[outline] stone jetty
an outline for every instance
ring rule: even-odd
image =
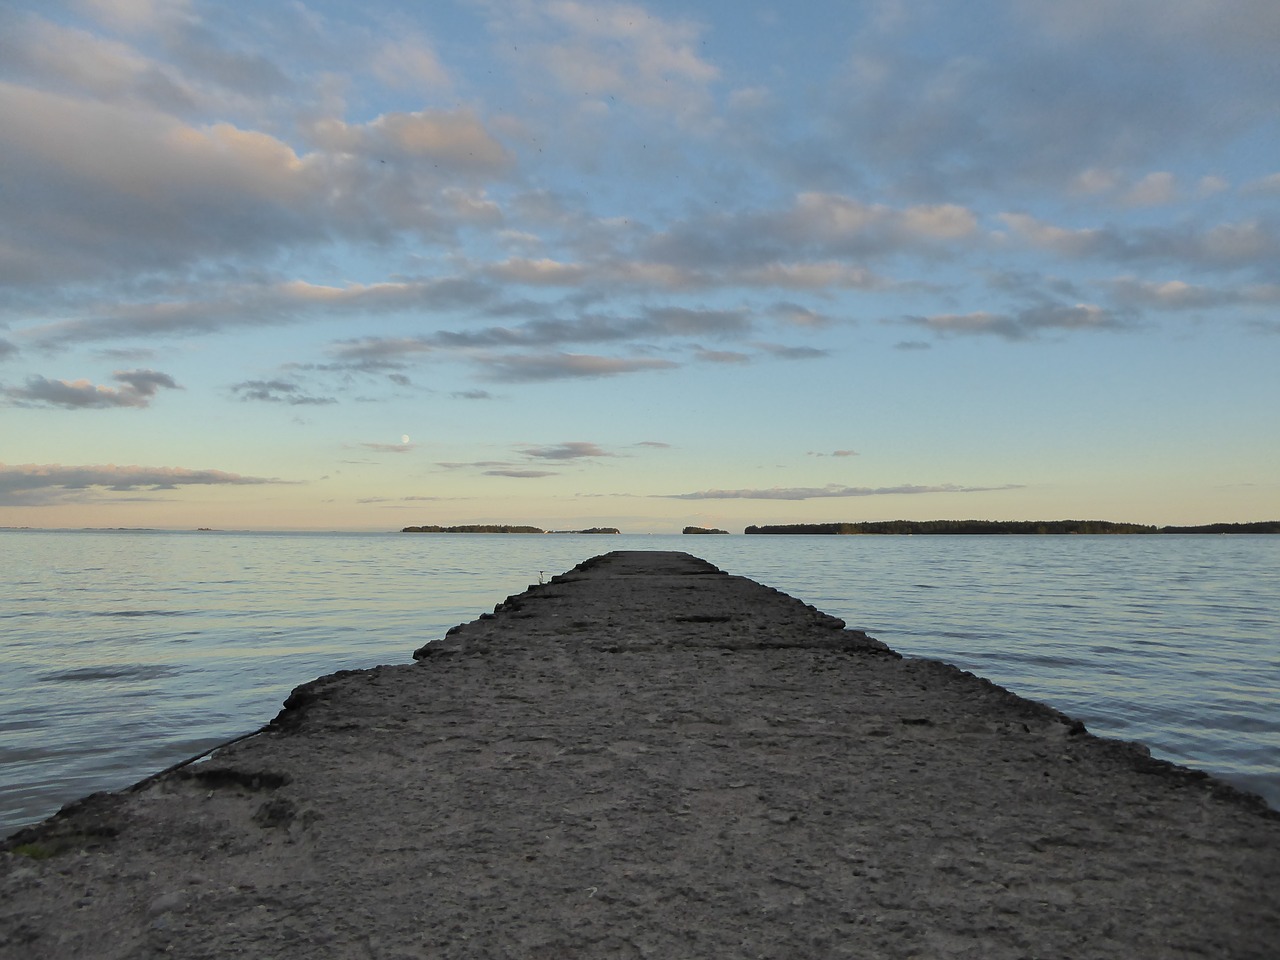
[[[1210,778],[1151,758],[1140,747],[1094,737],[1070,718],[940,662],[906,658],[798,600],[679,552],[610,552],[516,596],[415,653],[416,663],[329,675],[298,688],[267,728],[118,793],[93,795],[0,844],[0,958],[20,960],[75,958],[608,958],[1258,958],[1280,956],[1280,818],[1260,801]]]

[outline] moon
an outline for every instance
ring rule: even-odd
[[[402,435],[401,440],[401,444],[407,444],[410,442],[410,438],[408,434]]]

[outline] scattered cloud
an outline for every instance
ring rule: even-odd
[[[832,352],[826,349],[804,346],[791,346],[769,343],[759,343],[755,345],[773,357],[784,360],[811,360],[822,359],[830,356]]]
[[[771,309],[771,315],[778,321],[794,327],[810,329],[818,329],[828,327],[835,322],[832,317],[804,305],[793,303],[778,303]]]
[[[556,353],[481,357],[478,362],[486,379],[507,383],[516,382],[541,382],[568,379],[587,379],[609,377],[630,373],[670,369],[679,366],[675,362],[663,359],[639,357],[623,358],[576,354]]]
[[[595,443],[577,441],[564,443],[547,447],[532,447],[523,449],[524,455],[537,459],[568,460],[601,457],[613,457],[617,455],[605,450]]]
[[[394,89],[434,90],[447,89],[452,86],[452,79],[429,41],[419,36],[409,36],[385,43],[373,59],[373,72],[381,81]]]
[[[1177,197],[1177,179],[1172,173],[1165,171],[1148,173],[1124,195],[1123,202],[1131,206],[1162,206],[1170,203]]]
[[[934,36],[954,27],[947,4],[920,5],[908,15],[912,30],[889,35],[866,28],[856,40],[844,82],[832,87],[830,112],[837,142],[857,144],[860,161],[902,191],[948,198],[974,192],[1042,191],[1055,188],[1088,169],[1146,169],[1201,146],[1207,136],[1220,142],[1256,125],[1274,122],[1275,64],[1264,51],[1276,36],[1276,12],[1269,0],[1249,0],[1225,5],[1191,0],[1171,4],[1153,0],[998,3],[978,2],[988,28],[981,37],[958,31],[954,42],[924,51],[905,36]]]
[[[593,118],[610,109],[609,103],[621,103],[689,125],[707,117],[712,106],[711,87],[719,77],[719,70],[699,54],[704,27],[691,20],[662,18],[641,5],[600,0],[590,3],[568,0],[547,4],[519,0],[513,3],[487,3],[492,27],[503,39],[510,58],[520,67],[534,88],[551,82],[569,102],[579,103],[579,117]]]
[[[426,110],[417,112],[384,114],[365,124],[350,124],[333,118],[318,122],[310,130],[312,142],[325,151],[324,158],[354,155],[366,158],[407,160],[432,163],[436,170],[443,166],[455,175],[462,174],[464,179],[502,174],[511,166],[514,159],[507,149],[487,130],[479,117],[468,109],[450,111]],[[439,196],[446,199],[460,195],[453,192],[445,192]],[[390,210],[383,210],[384,215],[393,215]]]
[[[829,453],[813,451],[809,451],[807,455],[817,457],[829,457],[842,458],[858,456],[858,452],[851,449],[842,449],[833,451]]]
[[[533,259],[523,258],[509,259],[482,267],[485,274],[497,281],[539,286],[578,286],[590,278],[592,270],[583,264],[562,263],[548,258]]]
[[[533,479],[559,475],[554,472],[530,469],[510,468],[498,468],[484,471],[484,475],[524,479]]]
[[[1118,263],[1151,262],[1174,263],[1194,269],[1260,269],[1270,271],[1280,257],[1280,223],[1258,218],[1221,223],[1204,227],[1175,226],[1122,228],[1115,226],[1080,228],[1059,227],[1024,213],[1002,213],[997,216],[1018,239],[1050,253],[1071,259],[1099,259]]]
[[[124,385],[118,388],[96,385],[85,379],[75,381],[51,380],[38,376],[29,378],[24,387],[3,388],[3,394],[18,405],[40,405],[76,409],[145,408],[160,389],[181,389],[171,376],[155,371],[142,369],[129,371],[116,371],[112,378]]]
[[[283,246],[324,245],[338,238],[355,243],[386,243],[403,236],[435,243],[480,220],[501,221],[501,209],[483,198],[482,184],[507,176],[515,159],[476,113],[466,108],[385,113],[360,124],[329,117],[306,124],[307,144],[290,143],[273,133],[225,120],[195,124],[153,104],[107,102],[82,95],[0,81],[0,146],[6,157],[6,177],[25,188],[0,192],[0,214],[9,236],[26,238],[21,246],[0,245],[0,279],[28,289],[104,280],[145,263],[151,271],[192,269],[209,259],[268,255]]]
[[[445,461],[447,462],[439,462],[435,465],[447,470],[457,470],[477,468],[500,468],[512,466],[511,461],[497,460],[485,460],[483,461],[459,462]]]
[[[232,393],[243,401],[254,401],[295,405],[326,405],[336,403],[336,398],[312,396],[302,392],[302,387],[296,383],[280,380],[248,380],[231,386]]]
[[[856,261],[907,253],[930,257],[946,253],[952,245],[974,239],[979,229],[976,213],[956,204],[916,205],[896,208],[882,203],[870,203],[842,194],[809,191],[796,194],[787,206],[762,211],[750,210],[734,214],[714,213],[677,222],[649,240],[641,255],[654,262],[677,265],[684,269],[726,271],[731,283],[798,288],[874,288],[884,285],[880,277]],[[797,262],[799,254],[812,259]]]
[[[405,441],[397,443],[364,442],[360,443],[360,447],[380,453],[400,454],[408,452],[416,448],[417,444]]]
[[[585,315],[572,320],[539,319],[508,327],[497,326],[468,330],[440,331],[424,339],[424,344],[437,349],[459,349],[485,347],[527,347],[660,338],[739,335],[751,330],[752,323],[747,314],[741,311],[706,310],[677,307],[651,307],[643,310],[639,316],[622,318],[602,315]]]
[[[1249,193],[1280,194],[1280,171],[1251,181],[1242,187],[1243,192]]]
[[[943,335],[976,336],[988,335],[1016,341],[1032,339],[1047,331],[1071,331],[1120,330],[1126,325],[1115,313],[1097,305],[1085,304],[1068,305],[1056,304],[1039,304],[1013,313],[979,312],[964,314],[943,314],[920,317],[907,317],[906,321]]]
[[[798,501],[815,499],[947,493],[968,493],[1015,489],[1018,485],[1009,485],[994,487],[980,487],[951,485],[929,486],[907,485],[891,487],[853,487],[833,484],[822,487],[795,487],[791,488],[777,487],[765,489],[707,490],[681,494],[661,495],[665,498],[691,500],[712,500],[741,499]]]
[[[280,484],[288,481],[242,475],[215,470],[194,470],[183,468],[104,465],[77,466],[69,465],[0,465],[0,504],[7,506],[36,506],[97,499],[103,489],[112,492],[145,491],[165,491],[187,486],[233,486]]]
[[[522,445],[513,450],[516,459],[472,461],[468,462],[440,462],[436,465],[445,470],[474,470],[485,476],[493,476],[528,479],[560,475],[541,468],[537,463],[547,461],[567,463],[587,461],[620,456],[595,443],[584,441],[569,441],[546,446]],[[637,446],[667,446],[656,442],[637,444]]]
[[[1130,275],[1113,279],[1108,286],[1116,302],[1129,306],[1168,310],[1210,309],[1245,304],[1280,304],[1280,283],[1223,289],[1177,280],[1158,281],[1144,280]]]
[[[403,369],[407,358],[432,353],[435,348],[423,337],[367,337],[356,340],[346,340],[331,345],[328,352],[333,357],[337,368],[359,370],[365,372],[381,372]]]

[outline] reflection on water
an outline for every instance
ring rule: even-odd
[[[1096,733],[1144,741],[1160,756],[1214,771],[1280,802],[1280,537],[691,537],[477,536],[4,531],[0,537],[0,835],[95,789],[114,789],[267,722],[294,686],[332,671],[409,661],[413,650],[539,579],[611,549],[681,549],[802,598],[908,654],[943,659],[1080,718]]]

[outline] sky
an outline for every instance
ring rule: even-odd
[[[1179,524],[1280,519],[1280,4],[1270,0],[843,0],[839,2],[492,0],[369,3],[340,0],[8,0],[0,6],[0,526],[391,530],[414,524],[510,523],[662,533],[699,526],[893,519],[1090,519]]]

